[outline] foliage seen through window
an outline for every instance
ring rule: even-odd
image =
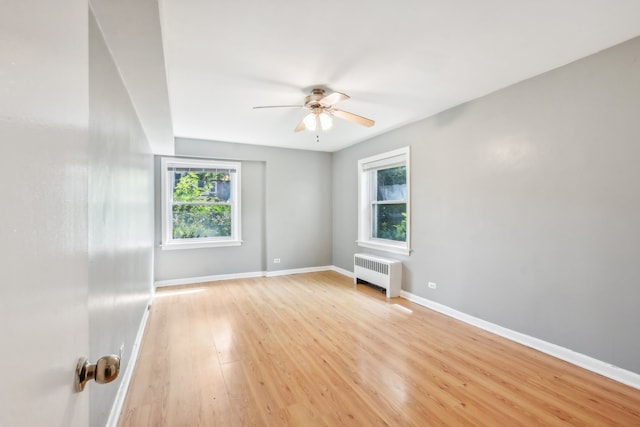
[[[172,217],[173,224],[172,231],[173,239],[184,239],[218,237],[230,237],[232,232],[230,194],[230,176],[228,171],[220,172],[186,172],[177,170],[173,172],[174,178]]]
[[[375,190],[376,196],[372,208],[372,234],[374,238],[384,239],[398,241],[406,241],[406,226],[407,222],[406,203],[406,166],[396,167],[374,171],[375,177]]]

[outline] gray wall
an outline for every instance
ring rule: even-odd
[[[406,276],[402,289],[477,317],[640,373],[640,341],[638,337],[640,289],[640,166],[640,37],[605,51],[334,154],[333,159],[333,264],[351,271],[353,252],[375,252],[357,248],[357,159],[410,144],[412,151],[412,256],[403,258]],[[437,282],[437,291],[427,288],[427,281]]]
[[[89,293],[90,360],[94,361],[107,354],[116,354],[124,343],[124,355],[121,365],[121,374],[125,372],[131,356],[133,344],[152,289],[153,259],[153,157],[135,111],[98,26],[91,13],[89,25],[89,128],[88,209]],[[88,384],[87,389],[90,394],[90,426],[105,426],[123,375],[114,382],[107,385]]]
[[[238,160],[242,161],[242,237],[245,242],[241,247],[188,249],[164,251],[157,246],[161,242],[160,187],[156,185],[156,235],[155,280],[159,281],[227,274],[294,269],[331,265],[331,155],[327,153],[189,139],[176,138],[176,156]],[[281,258],[281,264],[273,264],[273,258]]]
[[[249,161],[243,161],[241,168],[241,221],[243,244],[239,246],[211,248],[200,248],[173,250],[156,249],[155,280],[163,280],[210,276],[216,274],[244,273],[261,271],[265,271],[265,228],[264,224],[265,212],[265,162]],[[157,174],[156,185],[156,242],[158,246],[162,240],[161,229],[162,224],[161,213],[160,162],[161,157],[156,157]]]

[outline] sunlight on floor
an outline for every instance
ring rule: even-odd
[[[397,304],[393,304],[394,307],[399,309],[405,312],[409,313],[413,313],[413,311],[412,310],[408,308],[403,306],[396,303]]]
[[[196,293],[202,292],[205,290],[201,288],[199,289],[192,289],[173,291],[162,291],[158,292],[155,294],[155,298],[167,297],[172,296],[191,294]]]

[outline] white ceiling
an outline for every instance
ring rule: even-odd
[[[334,151],[436,113],[640,35],[640,0],[429,0],[379,1],[351,0],[294,1],[282,0],[160,0],[160,18],[174,136],[317,150]],[[304,113],[302,109],[251,109],[259,105],[300,104],[311,89],[318,85],[350,95],[350,99],[339,104],[338,108],[376,120],[376,125],[370,129],[336,118],[334,128],[321,134],[318,143],[314,132],[292,132]]]

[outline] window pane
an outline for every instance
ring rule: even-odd
[[[376,172],[376,196],[378,201],[395,200],[406,200],[406,167],[403,166],[378,170]]]
[[[374,238],[384,239],[398,241],[406,241],[406,203],[398,204],[377,204],[373,205],[373,209],[372,234]]]
[[[227,205],[174,205],[172,209],[173,231],[173,239],[201,238],[214,237],[227,237],[231,236],[231,206]]]
[[[211,171],[193,172],[182,170],[172,170],[174,180],[173,191],[173,200],[176,202],[194,202],[217,201],[228,202],[230,199],[230,192],[231,176],[229,171]]]

